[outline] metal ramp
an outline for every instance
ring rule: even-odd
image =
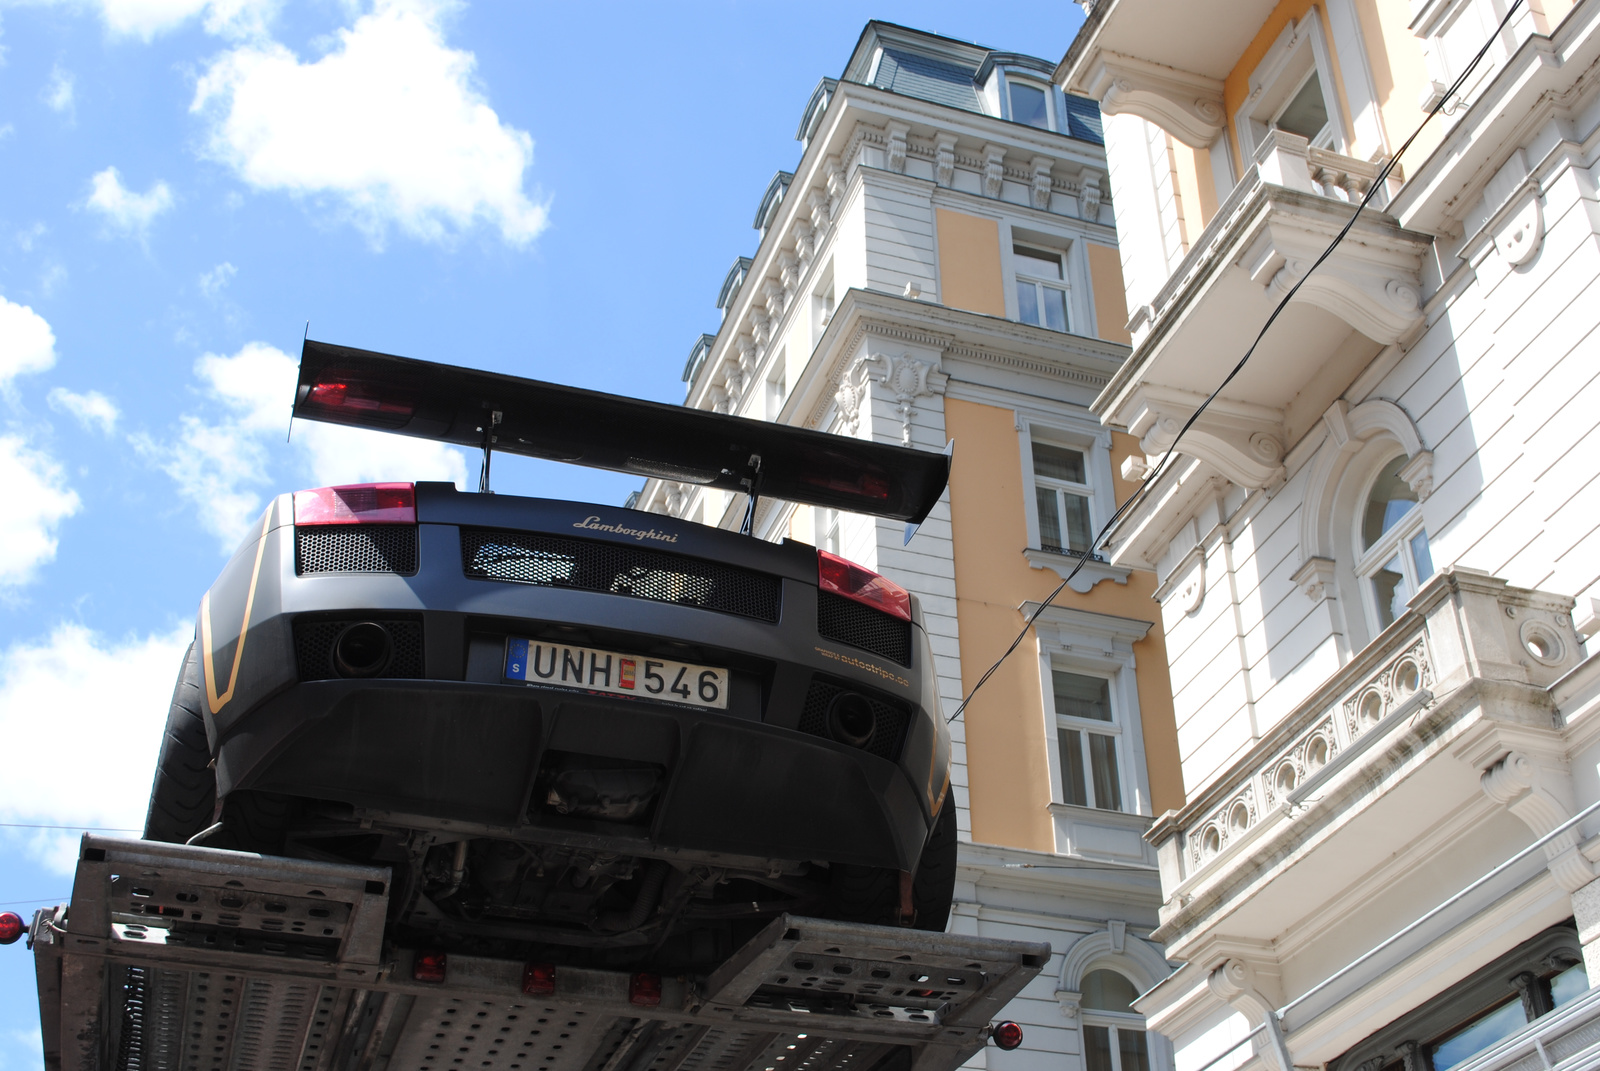
[[[1050,946],[781,916],[708,978],[662,978],[659,1004],[641,1007],[630,1000],[630,974],[558,966],[552,992],[525,993],[524,963],[451,955],[442,981],[415,981],[418,951],[384,945],[388,871],[208,849],[85,836],[70,907],[39,912],[30,933],[38,976],[46,1071],[951,1071],[984,1045],[992,1019],[1046,963]]]

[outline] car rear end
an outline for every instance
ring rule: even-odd
[[[200,613],[208,718],[221,796],[241,791],[338,804],[360,822],[564,843],[637,856],[756,866],[773,861],[820,860],[912,872],[948,789],[949,741],[938,710],[930,649],[916,599],[874,573],[800,543],[771,544],[710,527],[616,507],[458,492],[448,483],[324,489],[279,497],[208,595]]]

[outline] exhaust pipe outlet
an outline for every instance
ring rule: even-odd
[[[836,696],[830,704],[827,716],[827,726],[829,734],[834,740],[858,748],[864,748],[871,742],[876,730],[877,716],[870,701],[858,693],[844,692]]]
[[[341,631],[334,641],[332,652],[334,668],[341,676],[349,678],[363,678],[376,676],[389,666],[393,651],[392,639],[387,629],[374,622],[367,621],[351,624]]]

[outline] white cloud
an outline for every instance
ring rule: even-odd
[[[115,167],[109,167],[91,177],[92,191],[87,201],[87,206],[101,213],[113,227],[121,231],[142,236],[154,218],[171,208],[173,203],[171,191],[166,182],[157,180],[144,194],[135,193],[123,186],[120,175]]]
[[[12,379],[20,375],[47,370],[55,364],[55,337],[49,323],[29,306],[12,303],[0,296],[0,392],[9,392]]]
[[[201,274],[199,278],[199,285],[202,292],[208,299],[214,299],[231,281],[237,275],[237,269],[229,262],[224,262],[217,265],[212,269]]]
[[[505,125],[484,98],[473,77],[475,56],[446,46],[439,21],[449,5],[421,0],[377,0],[373,11],[338,33],[336,48],[315,62],[304,62],[280,43],[261,41],[223,53],[201,76],[191,109],[210,119],[209,155],[233,167],[250,186],[307,196],[330,195],[341,205],[341,213],[379,243],[391,225],[424,240],[445,240],[483,221],[497,228],[504,241],[520,247],[532,241],[546,226],[547,209],[524,194],[523,178],[532,161],[532,140],[526,132]]]
[[[0,487],[6,488],[6,508],[0,511],[0,592],[32,581],[39,567],[53,559],[58,545],[56,531],[62,521],[76,513],[80,506],[78,495],[68,487],[60,465],[48,455],[33,450],[17,435],[0,436]]]
[[[203,15],[203,25],[208,32],[233,38],[254,36],[262,33],[280,5],[278,0],[98,0],[102,15],[109,29],[115,34],[139,37],[147,41],[160,34],[174,29],[190,19]]]
[[[41,100],[54,112],[66,114],[70,119],[74,113],[75,84],[73,75],[58,65],[52,68],[49,78],[40,95]]]
[[[180,418],[178,436],[164,441],[136,435],[134,445],[174,480],[180,493],[196,508],[203,526],[218,537],[224,550],[233,550],[266,503],[266,495],[305,486],[382,481],[448,480],[464,487],[467,467],[461,451],[437,442],[348,428],[303,422],[296,425],[290,446],[282,446],[297,378],[297,361],[265,343],[252,342],[231,357],[207,353],[196,362],[195,371],[205,397],[214,404],[206,415],[187,414]],[[292,487],[287,480],[309,479]]]
[[[0,655],[0,739],[27,740],[38,736],[42,711],[48,711],[52,737],[69,743],[70,762],[11,762],[0,782],[0,815],[13,822],[72,823],[142,829],[153,772],[176,674],[194,630],[189,624],[164,633],[111,639],[77,624],[62,624],[43,639],[15,643]],[[42,834],[29,840],[30,853],[63,873],[71,873],[75,844],[71,833]]]
[[[48,402],[53,409],[73,415],[85,428],[97,430],[108,435],[112,432],[120,414],[116,405],[104,394],[92,390],[85,393],[78,393],[57,386],[48,394]]]
[[[42,221],[37,221],[29,227],[17,232],[15,240],[19,248],[24,252],[31,252],[37,240],[45,234],[48,229]]]

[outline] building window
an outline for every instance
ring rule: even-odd
[[[1540,933],[1374,1033],[1326,1065],[1342,1069],[1371,1068],[1392,1071],[1428,1067],[1435,1071],[1451,1071],[1469,1062],[1499,1042],[1589,991],[1579,938],[1571,920]]]
[[[1063,253],[1016,244],[1013,248],[1013,259],[1017,292],[1018,317],[1022,322],[1064,332],[1069,330],[1066,274]]]
[[[1087,1071],[1150,1071],[1151,1065],[1143,1018],[1131,1007],[1137,993],[1133,984],[1119,973],[1108,969],[1090,971],[1081,981],[1084,1065]]]
[[[1049,116],[1048,95],[1042,87],[1027,82],[1008,80],[1011,117],[1012,121],[1046,130],[1052,129]]]
[[[773,363],[773,369],[766,383],[766,410],[765,415],[768,420],[778,420],[786,398],[786,367],[785,354],[781,351]]]
[[[1088,478],[1085,451],[1035,440],[1032,444],[1032,455],[1040,549],[1065,553],[1085,554],[1090,552],[1094,534],[1091,509],[1092,490]]]
[[[1109,680],[1052,666],[1051,677],[1060,759],[1062,799],[1065,803],[1107,810],[1123,810],[1118,744],[1121,731],[1114,713]]]
[[[1314,68],[1271,122],[1274,127],[1306,138],[1313,146],[1327,148],[1333,147],[1333,133],[1318,71]]]
[[[1242,157],[1247,161],[1273,128],[1306,138],[1313,147],[1346,152],[1339,111],[1330,90],[1334,83],[1332,59],[1316,9],[1287,23],[1249,76],[1246,103],[1237,114],[1235,121]]]
[[[1357,536],[1358,558],[1355,571],[1360,575],[1377,632],[1389,627],[1405,610],[1407,602],[1434,571],[1427,537],[1418,508],[1419,498],[1400,473],[1410,460],[1402,453],[1384,467],[1368,490]]]

